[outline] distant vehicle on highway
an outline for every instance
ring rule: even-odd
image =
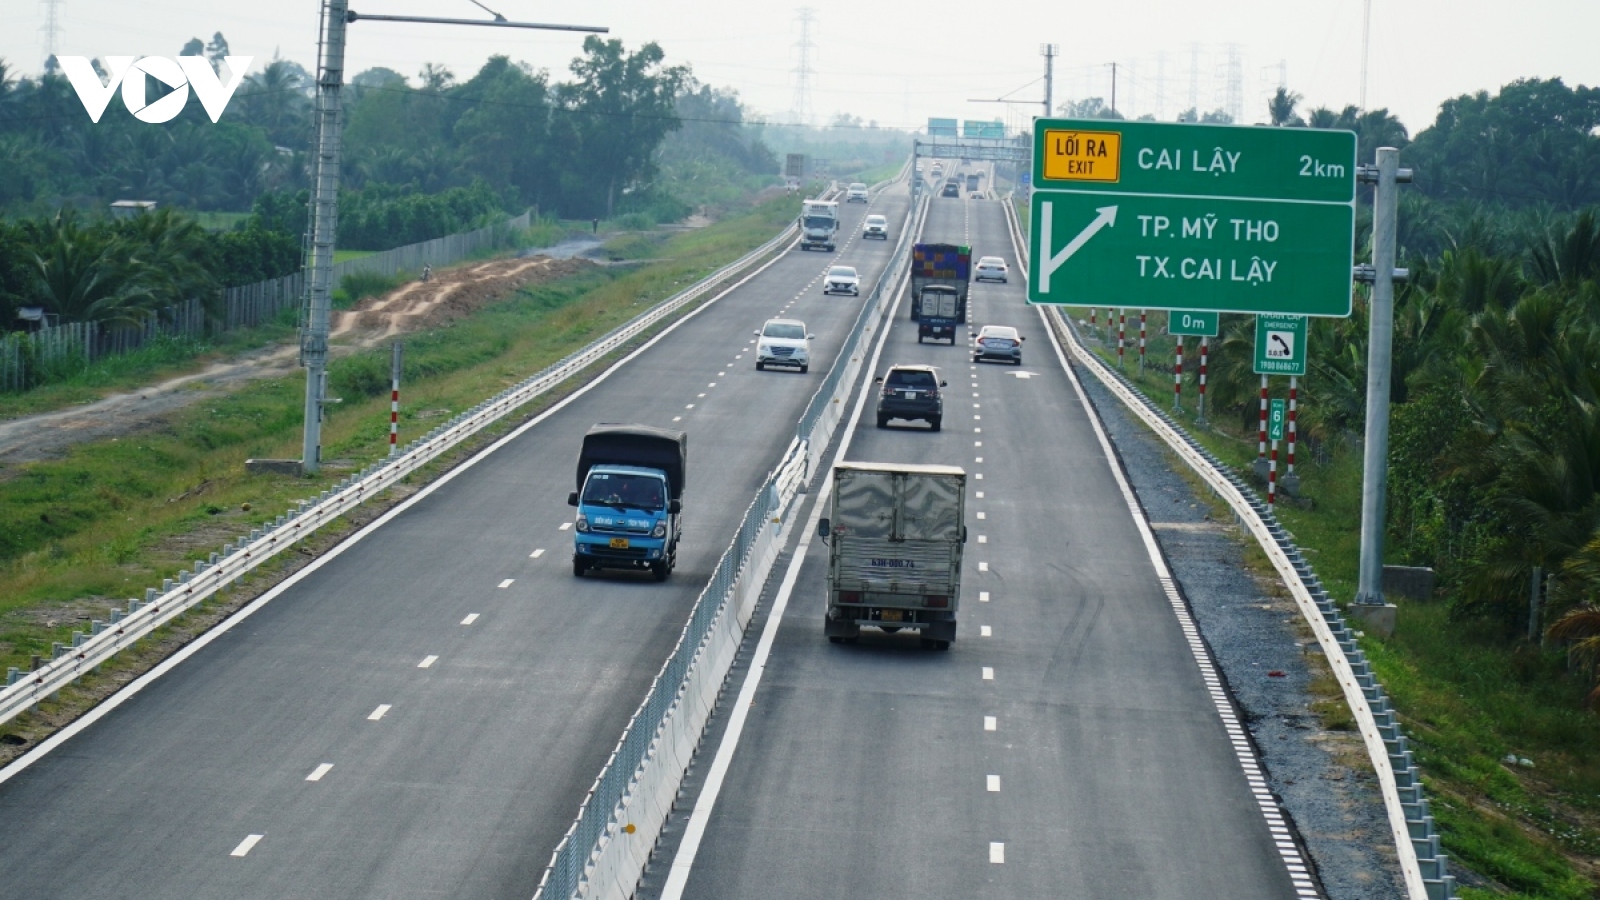
[[[577,488],[567,500],[578,509],[574,533],[573,576],[604,568],[648,569],[657,581],[665,581],[675,567],[686,466],[686,436],[683,432],[641,425],[598,424],[584,436],[577,469]]]
[[[954,346],[958,329],[966,323],[971,271],[970,247],[947,244],[917,244],[913,246],[910,284],[911,318],[918,323],[918,342],[931,338],[947,338]]]
[[[885,215],[873,214],[867,216],[864,222],[863,239],[870,239],[875,238],[883,240],[888,240],[888,224]]]
[[[961,195],[960,185],[957,179],[951,178],[944,185],[941,192],[941,197],[954,198],[959,198]]]
[[[864,625],[892,634],[904,628],[918,631],[922,649],[947,650],[956,636],[963,551],[967,535],[964,520],[965,471],[957,466],[845,462],[834,467],[831,514],[818,522],[818,533],[830,547],[825,634],[831,643],[856,642]]]
[[[769,366],[797,367],[802,374],[808,372],[810,343],[814,336],[806,331],[806,325],[800,320],[775,318],[768,320],[760,331],[754,332],[758,338],[757,357],[755,367],[759,372]]]
[[[875,384],[882,385],[876,411],[877,427],[886,428],[892,419],[926,421],[933,432],[941,429],[943,408],[940,388],[947,386],[936,367],[924,365],[893,365],[884,376],[875,379]]]
[[[923,174],[924,170],[924,165],[921,161],[917,161],[914,166],[915,174],[919,175]]]
[[[863,183],[856,182],[849,185],[847,189],[846,198],[846,202],[857,202],[868,203],[870,199],[867,186]]]
[[[982,200],[986,199],[982,191],[974,191],[969,194],[969,199],[974,200]]]
[[[836,250],[836,240],[839,224],[839,205],[837,201],[819,201],[809,200],[804,202],[799,222],[802,234],[800,246],[803,251],[818,247],[823,248],[830,252]]]
[[[1008,281],[1008,269],[1007,264],[1003,258],[994,256],[984,256],[978,261],[973,277],[973,281],[997,281],[1003,283]]]
[[[824,294],[843,293],[859,296],[860,284],[857,270],[850,266],[832,266],[824,279]]]
[[[977,363],[987,359],[996,359],[1010,362],[1020,366],[1022,362],[1022,343],[1024,339],[1015,327],[1000,325],[986,325],[980,331],[973,346],[973,362]]]

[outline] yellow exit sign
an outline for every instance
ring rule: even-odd
[[[1045,179],[1054,180],[1115,183],[1120,180],[1120,147],[1122,135],[1118,132],[1100,132],[1048,129],[1044,133],[1043,174]]]

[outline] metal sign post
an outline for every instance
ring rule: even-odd
[[[1277,489],[1277,464],[1279,443],[1283,440],[1286,416],[1286,403],[1282,400],[1271,400],[1268,418],[1267,435],[1271,443],[1271,453],[1268,474],[1268,506],[1270,510],[1275,504]]]
[[[1378,148],[1375,166],[1362,168],[1361,179],[1375,183],[1371,276],[1372,290],[1370,307],[1367,384],[1367,412],[1365,430],[1359,576],[1356,604],[1383,605],[1382,579],[1392,362],[1394,281],[1397,274],[1404,275],[1395,268],[1396,250],[1398,184],[1411,181],[1411,170],[1399,168],[1397,148]]]

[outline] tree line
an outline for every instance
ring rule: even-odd
[[[114,103],[97,124],[90,120],[67,79],[52,67],[36,78],[19,78],[0,62],[0,261],[0,330],[11,326],[17,306],[42,306],[63,321],[116,321],[221,287],[281,276],[299,268],[305,230],[314,83],[305,66],[277,57],[247,77],[219,123],[212,124],[195,98],[171,123],[141,123]],[[415,84],[388,68],[355,74],[344,91],[345,124],[338,246],[378,250],[467,230],[532,206],[547,216],[585,219],[633,214],[649,222],[681,218],[707,195],[728,202],[779,171],[776,158],[745,121],[737,93],[700,84],[686,67],[666,66],[662,49],[651,42],[629,52],[620,41],[590,36],[565,81],[497,55],[465,82],[440,65],[425,65]],[[131,223],[106,220],[107,205],[117,199],[152,200],[169,213]],[[211,235],[171,210],[244,213],[233,231]],[[207,43],[192,39],[181,51],[221,65],[229,46],[220,32]],[[157,278],[151,260],[187,260],[179,275]]]

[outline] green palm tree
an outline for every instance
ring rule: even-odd
[[[1303,98],[1301,94],[1290,92],[1284,87],[1279,87],[1271,98],[1267,101],[1267,105],[1271,124],[1276,127],[1304,126],[1305,122],[1295,112],[1297,106]]]
[[[33,254],[34,275],[33,296],[64,322],[96,321],[114,325],[131,325],[143,322],[158,299],[147,280],[149,271],[134,261],[135,248],[98,230],[81,228],[71,214],[59,214],[44,226],[36,241],[39,251]]]
[[[1552,640],[1570,642],[1569,652],[1574,660],[1586,668],[1592,679],[1600,672],[1600,608],[1590,601],[1568,611],[1546,630],[1546,636]],[[1600,679],[1585,698],[1585,705],[1591,709],[1600,704]],[[1600,540],[1596,540],[1588,557],[1592,565],[1600,565]],[[1595,571],[1594,575],[1600,576],[1600,571]],[[1600,583],[1592,580],[1591,585]]]

